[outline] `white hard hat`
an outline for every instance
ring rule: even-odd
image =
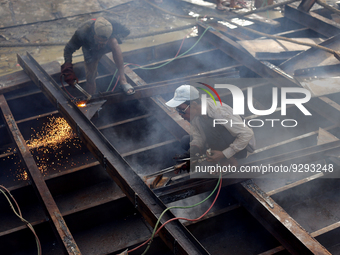
[[[172,107],[176,107],[187,101],[194,100],[199,98],[199,94],[198,90],[194,87],[190,85],[182,85],[176,89],[173,98],[167,102],[166,103],[167,106]]]

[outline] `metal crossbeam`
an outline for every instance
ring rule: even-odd
[[[250,180],[237,185],[235,195],[241,203],[286,249],[292,254],[300,255],[301,254],[321,254],[325,255],[327,254],[332,254],[318,242],[291,217],[273,200],[255,184]]]
[[[308,13],[301,10],[299,10],[291,5],[286,5],[285,8],[285,17],[294,21],[300,24],[309,28],[314,31],[327,37],[335,36],[336,35],[340,33],[340,25],[337,23],[333,21],[322,16],[312,12]]]
[[[270,80],[278,86],[283,87],[301,87],[298,81],[286,71],[287,66],[283,65],[278,67],[258,60],[245,50],[241,45],[227,37],[223,35],[219,32],[215,30],[210,30],[206,32],[203,38],[208,41],[223,52],[230,56],[241,63],[245,66],[259,75],[264,78],[274,78]],[[340,116],[340,112],[330,107],[324,102],[318,98],[313,98],[308,102],[304,105],[315,111],[323,117],[334,124],[339,124]],[[199,31],[200,35],[208,26],[198,22]],[[327,40],[331,43],[337,43],[339,39],[340,35]],[[297,56],[300,56],[304,53],[302,53]],[[324,109],[327,109],[327,114],[326,112]],[[322,108],[325,106],[326,104],[326,108]]]
[[[209,29],[205,34],[203,38],[226,54],[238,61],[248,68],[256,73],[262,77],[267,78],[275,78],[275,82],[279,83],[282,86],[299,86],[298,82],[296,82],[294,78],[280,70],[273,65],[269,63],[258,60],[254,57],[239,44],[226,36],[225,36],[218,31],[214,29]],[[199,34],[202,34],[209,26],[198,21]]]
[[[298,9],[304,12],[309,12],[309,11],[313,6],[316,2],[316,0],[302,0],[299,6],[298,5]]]
[[[53,79],[45,72],[31,56],[27,52],[27,56],[18,56],[18,61],[26,72],[37,85],[41,88],[44,93],[58,109],[72,127],[77,131],[78,135],[101,164],[107,171],[113,179],[146,220],[153,226],[157,221],[159,216],[166,208],[159,198],[155,196],[129,165],[99,131],[66,96],[60,89]],[[180,254],[209,254],[204,248],[179,221],[174,221],[163,228],[159,234],[162,239],[170,249],[175,250]],[[175,216],[169,211],[163,217],[161,224]]]
[[[27,168],[27,172],[40,200],[43,202],[44,207],[47,212],[48,216],[51,220],[53,229],[58,234],[56,235],[62,246],[65,254],[74,255],[80,255],[81,253],[68,228],[48,188],[40,171],[37,166],[33,157],[18,127],[7,103],[3,95],[1,93],[0,98],[0,105],[3,117],[7,125],[9,132],[16,144],[20,155],[26,168]]]
[[[155,116],[161,123],[166,123],[164,125],[171,134],[179,140],[185,135],[187,135],[190,131],[190,124],[181,117],[179,116],[177,112],[172,110],[165,106],[162,102],[162,98],[159,96],[153,96],[155,97],[147,98],[144,102],[147,108],[153,112]],[[125,67],[125,73],[128,79],[137,90],[139,86],[147,86],[147,83],[136,74],[133,70],[128,67]],[[102,57],[101,62],[105,66],[110,70],[114,70],[116,67],[114,62],[105,55]],[[162,91],[160,90],[158,95],[170,92],[168,88]],[[172,93],[178,86],[174,84],[177,87],[170,87]]]

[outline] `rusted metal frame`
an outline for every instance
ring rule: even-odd
[[[330,245],[331,246],[335,245],[338,243],[333,243],[332,240],[336,239],[337,236],[339,236],[340,228],[340,222],[336,222],[336,223],[330,225],[314,232],[310,233],[311,236],[316,239],[320,242],[324,244],[324,246]],[[272,255],[284,250],[286,249],[282,246],[279,246],[267,251],[257,255]]]
[[[212,78],[212,75],[230,75],[236,73],[232,69],[236,68],[242,65],[234,65],[232,66],[202,73],[174,79],[158,82],[152,83],[138,87],[135,87],[135,94],[126,98],[125,93],[121,92],[114,92],[116,93],[109,92],[105,92],[98,95],[94,95],[90,101],[103,100],[107,100],[106,104],[110,104],[139,99],[150,97],[161,94],[172,92],[180,85],[184,83],[182,82],[188,81],[193,78],[200,78],[208,76]],[[30,95],[41,93],[41,91],[37,91],[32,93],[8,99],[7,101]],[[107,75],[102,75],[96,78],[98,83],[98,80],[105,79],[113,74],[105,74]],[[85,83],[84,81],[78,83],[81,85]],[[68,87],[67,83],[65,86]]]
[[[318,98],[320,99],[320,100],[326,103],[333,108],[340,112],[340,105],[332,100],[325,96],[322,96]]]
[[[173,92],[175,89],[175,85],[169,85],[161,84],[157,85],[149,84],[151,85],[147,85],[140,87],[142,88],[135,88],[136,93],[133,95],[128,97],[127,98],[123,92],[112,93],[110,92],[102,93],[99,95],[94,95],[90,101],[88,102],[99,100],[107,100],[106,104],[116,103],[126,101],[132,100],[149,97],[163,93]],[[23,95],[15,98],[11,98],[7,101],[30,95],[41,93],[41,91],[38,91]],[[103,75],[96,78],[99,79],[106,78],[111,75]],[[81,85],[86,82],[85,81],[78,83]],[[66,87],[69,85],[65,85]]]
[[[16,154],[16,152],[10,152],[8,153],[4,153],[0,155],[0,160],[2,158],[6,158],[8,156]]]
[[[259,255],[272,255],[285,250],[286,249],[282,246],[277,246],[279,247],[276,247],[268,251],[258,254]]]
[[[43,114],[38,115],[23,119],[22,119],[18,121],[16,121],[17,124],[26,122],[32,120],[36,120],[40,118],[46,117],[51,115],[58,114],[58,111],[53,111],[51,112],[50,112]]]
[[[37,119],[43,117],[58,113],[58,111],[53,111],[51,112],[31,117],[17,121],[16,120],[16,124],[22,123],[28,121]],[[8,155],[12,155],[16,153],[14,152],[9,152],[11,153],[1,154],[0,153],[0,158],[4,157]],[[6,127],[6,125],[2,125],[1,127],[0,125],[0,129]]]
[[[103,100],[107,100],[106,104],[110,104],[139,99],[147,98],[161,94],[173,92],[177,87],[177,84],[171,85],[166,86],[168,85],[161,84],[163,85],[147,85],[139,87],[134,87],[135,91],[135,94],[130,96],[126,96],[123,92],[114,93],[108,92],[110,93],[102,93],[99,95],[95,95],[87,102],[90,103],[96,101]]]
[[[168,55],[169,49],[173,49],[177,46],[179,48],[181,44],[182,40],[177,40],[175,41],[169,42],[158,45],[151,46],[126,52],[123,52],[123,56],[124,60],[132,58],[134,59],[139,56],[143,56],[143,61],[148,61],[161,58],[165,55]],[[192,37],[186,39],[182,47],[183,51],[187,45],[192,45],[196,42],[196,38]],[[193,23],[192,27],[196,25],[194,24]],[[175,49],[174,52],[176,52]]]
[[[58,173],[52,174],[45,177],[44,176],[45,181],[53,179],[67,174],[73,173],[79,171],[96,166],[100,164],[98,161],[93,161],[95,162],[85,164],[80,166],[68,169],[69,170],[62,171]]]
[[[205,50],[198,52],[190,53],[183,56],[177,57],[176,60],[186,60],[186,59],[191,57],[208,53],[212,53],[216,51],[218,51],[218,49],[214,48],[212,49]],[[143,68],[147,68],[152,67],[156,65],[160,65],[167,62],[174,60],[174,58],[170,58],[168,59],[167,59],[150,63],[151,64],[147,64],[137,67],[131,67],[132,70],[137,70]]]
[[[124,92],[117,92],[113,93],[109,92],[102,93],[99,95],[94,95],[92,101],[101,100],[107,100],[106,104],[118,103],[120,102],[150,97],[161,94],[172,92],[180,85],[184,82],[194,78],[200,78],[208,76],[210,77],[215,74],[216,75],[224,75],[233,74],[237,71],[232,70],[238,67],[241,67],[241,65],[233,65],[233,66],[222,68],[216,70],[205,72],[199,74],[191,75],[184,77],[167,80],[160,82],[156,82],[146,85],[134,88],[136,92],[133,96],[126,97]],[[16,97],[10,97],[7,101],[30,95],[41,93],[41,91],[38,91],[23,95]],[[103,75],[97,77],[97,82],[99,83],[101,79],[107,79],[107,77],[111,77],[113,73],[109,74]],[[85,80],[78,82],[81,86],[84,82],[85,84]],[[69,84],[65,84],[66,88]],[[30,79],[31,82],[28,82],[28,84],[32,82]]]
[[[321,116],[332,123],[336,125],[339,125],[340,123],[340,113],[337,109],[333,107],[333,105],[327,103],[326,100],[321,100],[320,98],[316,97],[317,98],[312,98],[307,104],[306,102],[306,106],[309,107],[316,112]]]
[[[107,100],[106,104],[118,103],[120,102],[150,97],[162,94],[171,93],[179,86],[186,82],[188,82],[193,79],[201,79],[205,77],[211,77],[214,75],[219,76],[230,75],[238,72],[233,70],[234,69],[242,65],[234,65],[232,66],[202,73],[174,79],[151,83],[147,85],[143,85],[135,88],[135,94],[131,96],[126,97],[123,92],[117,92],[112,94],[111,92],[107,93],[102,93],[98,96],[94,95],[93,97],[93,101],[97,100],[101,100],[103,99]]]
[[[300,34],[298,33],[303,32],[309,30],[309,28],[304,28],[306,27],[302,28],[301,28],[287,31],[274,34],[276,36],[292,37],[292,34]],[[258,38],[260,39],[264,39],[266,37],[260,37],[262,38]]]
[[[213,190],[216,185],[216,179],[203,179],[193,178],[187,180],[153,190],[153,191],[165,204],[173,202],[192,196],[196,195]],[[223,187],[229,186],[246,180],[244,178],[234,179],[223,179],[222,186]]]
[[[17,89],[26,87],[27,85],[31,84],[31,80],[27,76],[24,71],[21,70],[4,76],[0,77],[0,94],[3,94]],[[59,73],[60,73],[60,65],[59,63],[55,61],[56,62],[52,62],[45,64],[42,65],[49,74],[52,75]]]
[[[248,68],[261,76],[265,78],[273,78],[272,82],[281,87],[301,87],[297,81],[291,76],[278,68],[272,68],[266,64],[260,61],[255,58],[236,42],[223,35],[217,31],[208,30],[202,39],[207,40],[216,47],[225,53],[238,61]],[[338,124],[340,119],[340,112],[330,109],[331,112],[326,113],[320,110],[320,105],[325,104],[323,101],[317,98],[313,98],[313,99],[305,104],[308,108],[309,107],[326,119],[335,124]],[[202,23],[198,23],[199,33],[202,33],[208,26]],[[335,40],[334,37],[327,41]]]
[[[160,100],[162,100],[161,97],[152,97],[144,100],[143,103],[154,115],[160,122],[165,124],[164,127],[175,137],[179,140],[185,135],[189,133],[190,128],[190,124],[179,116],[176,112],[170,109],[163,104]],[[125,67],[125,74],[130,82],[136,87],[146,85],[146,82],[139,77],[135,72],[128,67]],[[100,60],[103,65],[112,70],[116,69],[115,63],[105,55]],[[167,93],[165,91],[160,94]],[[173,87],[172,91],[176,90]]]
[[[201,79],[207,77],[232,75],[239,72],[234,70],[234,69],[242,67],[242,65],[238,64],[234,65],[217,69],[211,71],[203,72],[198,74],[190,75],[183,77],[166,80],[165,80],[158,82],[151,83],[148,85],[155,85],[159,84],[159,85],[163,84],[167,85],[176,83],[176,84],[180,85],[184,82],[189,81],[196,78],[197,79]]]
[[[314,180],[322,177],[326,175],[330,175],[326,177],[329,178],[331,178],[332,177],[330,173],[326,172],[327,173],[318,173],[300,180],[297,181],[286,185],[282,187],[278,188],[275,189],[268,192],[266,192],[268,196],[271,196],[279,193],[294,187],[296,187],[298,186]]]
[[[291,5],[286,5],[284,15],[285,17],[311,29],[324,36],[329,37],[334,36],[340,33],[340,25],[337,23],[313,12],[307,13],[300,10]]]
[[[237,209],[241,207],[241,205],[239,204],[235,204],[226,207],[214,212],[209,213],[199,220],[197,221],[191,222],[193,221],[186,221],[182,224],[187,227],[197,225],[204,221],[231,211]],[[117,252],[121,250],[124,250],[132,248],[146,241],[149,237],[150,236],[143,236],[145,237],[140,237],[139,239],[132,241],[126,243],[121,245],[120,247],[116,247],[115,251],[112,252],[112,254]],[[155,239],[159,239],[159,237],[155,235]]]
[[[251,179],[235,186],[235,195],[243,206],[279,241],[291,254],[301,255],[302,254],[331,254],[292,218],[272,199],[255,184]]]
[[[244,160],[240,160],[240,164],[243,166],[261,166],[269,165],[274,166],[276,165],[289,166],[292,164],[300,164],[313,162],[327,158],[329,153],[340,153],[340,141],[335,141],[326,144],[318,145],[299,150],[294,151],[275,156],[259,160],[251,161],[246,159]],[[258,177],[264,174],[257,172],[255,173],[247,173],[247,178],[253,178]],[[234,174],[228,175],[228,178],[240,178],[240,176],[244,176],[244,174],[236,173]]]
[[[283,154],[265,159],[257,161],[258,162],[264,164],[274,164],[281,163],[283,164],[289,162],[293,163],[298,162],[301,160],[301,162],[311,162],[316,161],[320,159],[324,159],[327,154],[333,151],[339,152],[340,148],[340,141],[333,141],[335,142],[326,143],[328,144],[317,145],[303,149]],[[257,163],[255,162],[247,162],[247,166],[249,164]]]
[[[333,65],[328,65],[311,67],[307,68],[299,69],[294,70],[294,75],[296,76],[300,76],[307,77],[318,76],[327,73],[335,73],[339,75],[340,65],[340,64],[337,64]]]
[[[323,42],[319,44],[319,45],[336,50],[340,47],[340,26],[337,24],[324,25],[320,19],[321,18],[316,18],[310,15],[316,15],[314,14],[309,15],[303,12],[297,10],[293,7],[287,7],[288,12],[286,12],[287,18],[294,20],[297,16],[308,16],[305,18],[301,19],[300,23],[305,26],[311,26],[312,28],[316,28],[320,27],[320,32],[325,31],[329,31],[329,38]],[[289,73],[289,74],[293,74],[296,69],[300,69],[303,66],[309,66],[310,60],[311,59],[314,66],[317,65],[323,61],[325,57],[325,54],[321,49],[311,48],[290,59],[281,64],[279,67]],[[323,57],[317,58],[317,54],[319,54]],[[308,23],[309,19],[314,20]],[[327,53],[327,55],[332,55]]]
[[[8,235],[21,231],[27,229],[27,226],[26,225],[22,225],[22,226],[17,227],[1,232],[0,233],[0,238],[5,236]],[[32,222],[29,223],[33,226],[33,227],[39,224],[46,222],[46,219],[43,219],[38,221]]]
[[[273,53],[271,52],[256,52],[255,55],[259,60],[286,60],[293,57],[302,51],[284,51],[282,52]]]
[[[176,27],[169,29],[153,32],[151,32],[139,35],[130,35],[124,39],[134,39],[143,38],[151,36],[160,35],[167,33],[175,32],[176,31],[180,31],[191,28],[195,25],[193,24],[188,24],[190,25],[179,26],[181,27]]]
[[[27,52],[27,56],[19,56],[18,60],[28,74],[43,91],[46,96],[56,105],[60,112],[77,133],[87,147],[105,168],[112,178],[118,185],[136,208],[149,223],[153,226],[156,222],[159,216],[166,208],[166,207],[147,186],[115,149],[99,131],[67,97],[60,89],[53,79],[41,68],[31,56]],[[175,249],[180,254],[209,254],[204,248],[179,221],[174,221],[163,228],[160,233],[162,239],[171,250]],[[162,223],[171,218],[176,217],[169,211],[163,215]]]
[[[299,10],[305,12],[309,12],[310,10],[316,2],[316,0],[302,0],[298,7]]]
[[[52,196],[48,188],[40,171],[37,166],[23,137],[15,122],[14,118],[6,101],[3,95],[0,95],[0,105],[2,112],[3,117],[6,122],[11,135],[17,146],[20,155],[24,163],[33,186],[36,190],[38,196],[47,212],[48,216],[51,220],[53,229],[58,233],[57,238],[62,243],[65,254],[81,254],[81,253],[68,228]]]
[[[123,192],[115,192],[114,195],[114,197],[106,197],[103,199],[98,200],[93,202],[89,204],[78,206],[75,208],[68,210],[64,210],[66,211],[62,212],[64,217],[70,215],[75,214],[80,212],[84,212],[84,211],[89,209],[98,207],[105,204],[113,202],[118,203],[122,200],[120,199],[126,199],[129,204],[130,202]],[[123,208],[120,209],[124,210]]]
[[[325,246],[327,247],[331,247],[339,244],[339,239],[337,238],[340,234],[340,221],[337,222],[332,224],[328,226],[316,231],[310,234],[312,235],[312,236]]]
[[[298,86],[298,83],[291,77],[277,70],[271,68],[266,64],[260,61],[255,58],[239,44],[236,42],[223,35],[219,32],[210,28],[205,34],[202,40],[206,40],[213,45],[218,48],[223,52],[241,63],[248,68],[261,76],[265,78],[275,78],[277,83],[278,82],[284,86],[284,84]],[[204,30],[208,28],[209,26],[198,21],[199,34],[202,34]]]
[[[177,140],[175,139],[171,139],[173,140],[170,140],[162,142],[145,147],[131,151],[123,153],[121,153],[121,156],[124,157],[130,156],[136,154],[150,150],[157,148],[161,149],[161,147],[167,145],[177,143]]]
[[[319,131],[320,130],[318,130],[307,133],[303,134],[304,135],[297,136],[287,140],[261,148],[255,150],[254,153],[259,153],[273,148],[278,147],[282,145],[302,139],[312,136],[317,135]],[[323,129],[326,130],[330,130],[335,128],[339,126],[337,125],[333,125]]]
[[[137,117],[126,119],[122,121],[116,122],[102,126],[96,128],[100,129],[98,130],[102,130],[108,128],[113,127],[124,124],[132,122],[137,120],[144,119],[145,119],[152,116],[151,114],[144,114],[146,115],[142,115]]]
[[[99,165],[99,163],[98,161],[94,161],[96,162],[89,163],[78,167],[72,168],[71,169],[56,173],[56,174],[49,175],[44,177],[44,179],[45,181],[62,176],[68,174],[82,170],[88,168],[98,165]],[[10,191],[16,190],[27,186],[30,185],[27,183],[22,183],[20,184],[6,188]]]

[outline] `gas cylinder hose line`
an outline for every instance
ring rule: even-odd
[[[42,251],[40,241],[33,227],[27,220],[22,217],[22,214],[20,208],[18,204],[8,189],[7,190],[4,186],[0,185],[0,189],[1,193],[5,196],[10,205],[11,209],[12,209],[16,216],[20,218],[22,222],[24,222],[27,226],[32,232],[34,234],[37,246],[37,254],[40,255],[42,254]],[[17,208],[17,212],[13,205],[10,199],[11,198],[14,202]],[[5,191],[9,194],[10,198],[7,196],[5,192]]]
[[[137,66],[138,69],[147,70],[154,70],[162,67],[170,63],[180,57],[186,54],[192,50],[199,42],[207,31],[212,27],[208,26],[198,39],[188,50],[183,53],[179,55],[178,54],[182,47],[184,39],[185,39],[187,35],[184,37],[181,45],[175,57],[168,61],[158,66],[152,67],[142,67],[137,64],[129,63],[123,63],[125,64],[124,67],[128,66],[129,65],[133,65]],[[113,76],[106,92],[109,91],[114,79],[117,72],[117,68]],[[113,91],[117,84],[119,79],[119,75],[116,82],[116,84],[111,92],[112,91]]]
[[[128,253],[132,252],[138,249],[147,244],[149,245],[147,247],[142,254],[143,255],[145,255],[149,249],[153,240],[154,236],[158,234],[159,232],[164,226],[172,221],[181,219],[182,220],[190,221],[192,222],[197,221],[203,218],[211,209],[215,203],[219,195],[222,185],[222,172],[220,172],[219,178],[217,183],[213,191],[203,200],[193,205],[187,206],[175,206],[169,207],[162,212],[158,219],[155,226],[151,237],[146,241],[142,244],[128,251]],[[161,219],[166,212],[171,209],[186,209],[195,207],[203,203],[209,199],[215,192],[218,189],[217,193],[214,200],[208,209],[199,217],[194,219],[190,219],[181,217],[176,217],[169,220],[164,223],[157,229]]]

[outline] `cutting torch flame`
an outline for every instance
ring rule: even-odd
[[[82,102],[81,102],[76,105],[79,107],[86,107],[86,103]]]

